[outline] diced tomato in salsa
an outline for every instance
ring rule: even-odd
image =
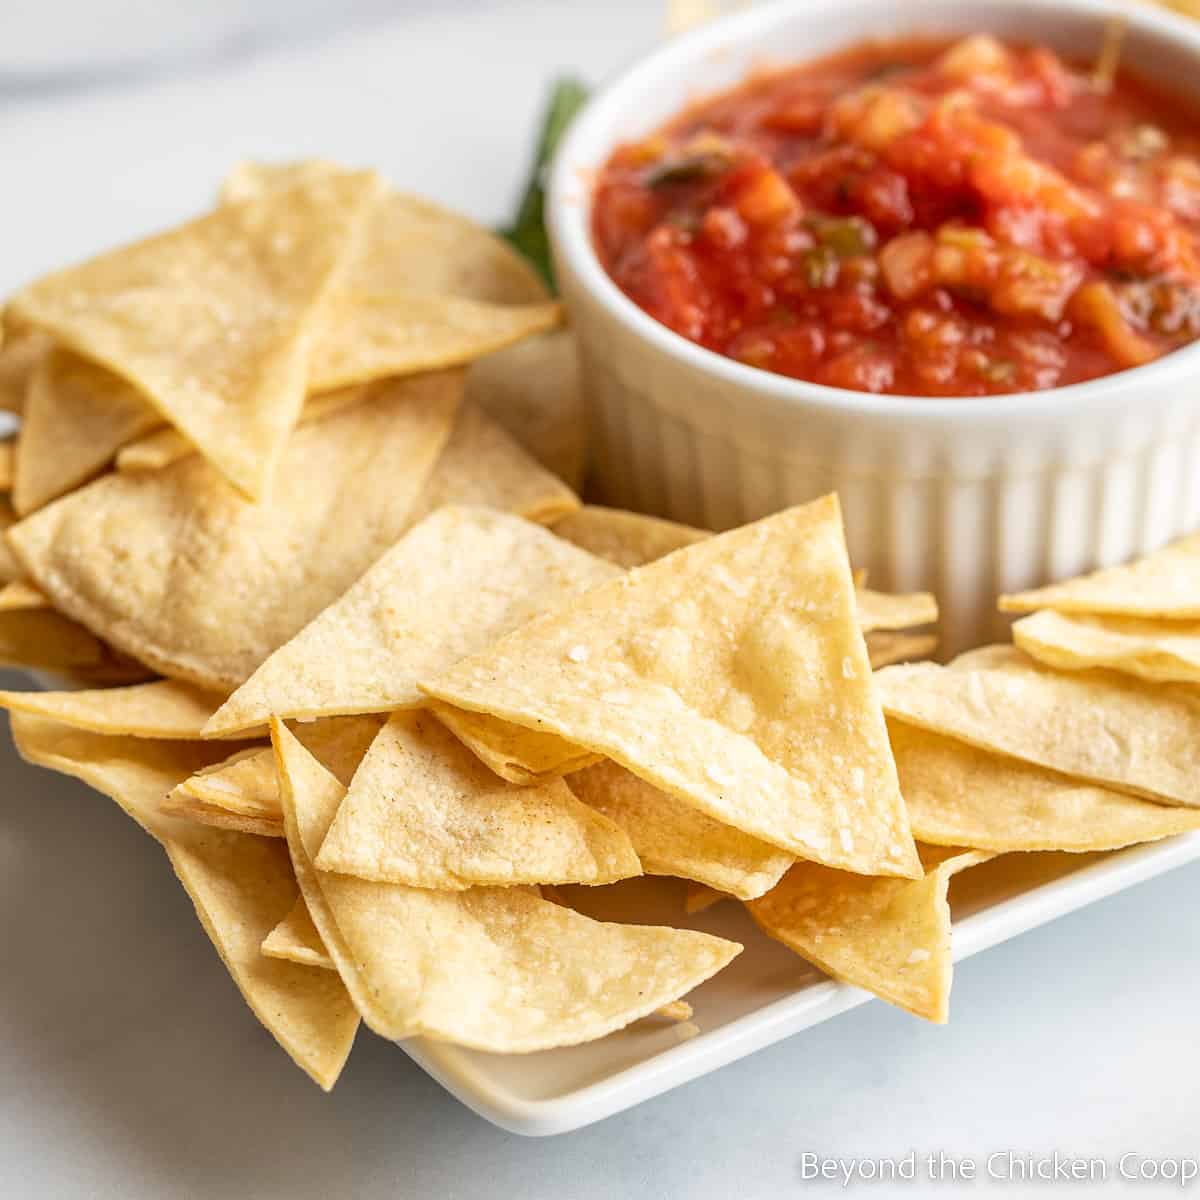
[[[868,43],[823,60],[759,76],[687,110],[655,136],[618,148],[598,178],[593,233],[601,259],[618,285],[648,313],[686,338],[753,366],[839,388],[924,396],[968,396],[1042,389],[1087,380],[1151,361],[1200,337],[1200,143],[1194,114],[1125,72],[1106,84],[1043,47],[1013,44],[982,35],[952,44],[923,39]]]

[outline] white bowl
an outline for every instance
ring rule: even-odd
[[[591,191],[596,172],[618,143],[650,133],[698,95],[734,85],[756,66],[802,61],[866,38],[922,32],[961,34],[984,31],[1045,42],[1074,56],[1091,56],[1100,46],[1105,21],[1118,11],[1130,24],[1122,61],[1200,97],[1200,25],[1145,6],[1120,7],[1097,0],[803,0],[750,10],[679,39],[621,76],[588,105],[560,150],[549,185],[549,223],[559,278],[577,332],[592,422],[597,489],[604,501],[715,528],[729,527],[830,491],[840,492],[854,565],[868,567],[876,587],[933,589],[942,603],[943,651],[951,652],[1003,634],[995,596],[1143,554],[1200,523],[1200,346],[1188,347],[1149,365],[1086,383],[1037,393],[955,400],[865,394],[824,387],[750,368],[697,346],[655,321],[621,292],[599,263],[591,239]]]

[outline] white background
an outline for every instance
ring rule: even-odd
[[[967,962],[958,971],[952,1025],[937,1030],[875,1003],[591,1129],[538,1143],[503,1134],[463,1109],[396,1050],[364,1033],[335,1094],[323,1097],[257,1026],[222,970],[160,852],[107,801],[75,784],[23,766],[5,745],[0,759],[0,1194],[6,1196],[535,1198],[696,1197],[742,1200],[841,1190],[837,1183],[803,1184],[801,1154],[883,1157],[936,1151],[983,1160],[993,1151],[1164,1156],[1200,1155],[1197,1013],[1200,1009],[1200,868],[1182,870]],[[0,288],[198,210],[235,159],[320,154],[380,168],[397,182],[494,222],[512,208],[547,80],[567,67],[598,80],[652,44],[659,33],[657,2],[397,4],[258,3],[6,2],[0,20]],[[957,1195],[956,1187],[921,1181],[896,1189],[899,1195]],[[883,1196],[893,1189],[861,1184],[852,1194]],[[1002,1194],[984,1179],[972,1192]]]

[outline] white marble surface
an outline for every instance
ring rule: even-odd
[[[984,1159],[993,1152],[1165,1157],[1200,1154],[1194,1116],[1200,1097],[1195,1013],[1200,999],[1200,869],[1189,867],[967,962],[959,971],[953,1024],[936,1030],[876,1003],[593,1128],[540,1143],[508,1136],[470,1115],[394,1049],[364,1034],[334,1095],[322,1097],[258,1028],[217,963],[161,853],[108,802],[78,785],[23,766],[4,742],[0,759],[0,1195],[19,1197],[465,1197],[692,1197],[748,1200],[843,1188],[801,1179],[801,1155],[896,1157],[913,1150]],[[188,213],[236,157],[318,153],[379,165],[395,179],[491,220],[507,212],[520,180],[531,129],[547,78],[567,66],[599,78],[657,36],[657,4],[612,2],[403,6],[385,19],[367,3],[348,34],[332,36],[320,13],[272,48],[198,58],[183,72],[105,78],[49,94],[45,84],[4,90],[12,47],[0,46],[0,292],[37,272]],[[915,1183],[850,1188],[868,1195],[957,1195],[923,1174]],[[971,1190],[1047,1195],[1048,1185],[1013,1190],[983,1178]],[[1151,1195],[1180,1190],[1163,1184],[1134,1188]],[[47,22],[69,6],[48,7]]]

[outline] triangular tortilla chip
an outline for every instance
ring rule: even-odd
[[[555,533],[592,554],[628,569],[644,565],[678,549],[712,537],[709,531],[625,510],[586,505],[555,522],[553,528]]]
[[[102,642],[80,625],[51,608],[19,609],[0,612],[0,665],[51,671],[67,671],[100,669],[110,660],[109,652]]]
[[[157,800],[190,772],[197,770],[220,748],[202,743],[165,742],[96,735],[18,712],[11,723],[19,753],[29,761],[78,778],[112,798],[131,817],[162,844],[179,879],[195,905],[197,915],[249,1007],[294,1061],[325,1090],[332,1088],[351,1050],[359,1018],[340,979],[327,971],[266,958],[259,952],[263,940],[296,901],[296,886],[284,843],[193,825],[160,813]]]
[[[578,497],[560,480],[541,467],[500,426],[475,406],[464,403],[450,438],[413,509],[413,523],[448,505],[478,505],[514,513],[537,523],[548,523],[578,507]]]
[[[267,956],[304,964],[328,970],[336,970],[335,965],[320,937],[302,897],[298,897],[290,912],[268,935],[261,946],[261,952]]]
[[[924,842],[948,846],[965,845],[997,852],[1024,851],[1107,851],[1200,829],[1200,811],[1171,807],[1092,785],[894,721],[889,728],[903,792],[916,838]]]
[[[618,825],[580,802],[561,779],[539,787],[518,787],[500,780],[428,712],[395,712],[369,748],[315,860],[320,869],[418,887],[448,889],[529,883],[604,884],[643,873],[629,837]]]
[[[856,591],[858,622],[864,633],[880,630],[899,630],[935,623],[938,619],[938,608],[935,596],[927,593],[893,594],[884,593],[863,587]]]
[[[580,384],[575,339],[571,330],[561,330],[531,338],[473,363],[467,374],[466,399],[499,423],[537,462],[576,491],[582,487],[586,461],[587,417]]]
[[[108,475],[39,511],[8,531],[9,539],[30,575],[60,609],[100,633],[109,642],[163,673],[226,692],[239,685],[274,651],[345,590],[408,527],[412,507],[449,433],[460,394],[461,375],[447,373],[415,377],[380,387],[379,395],[298,430],[289,442],[270,502],[254,505],[240,498],[197,457],[187,458],[159,472]]]
[[[220,703],[221,697],[176,680],[159,680],[154,682],[117,688],[70,691],[0,692],[0,706],[14,712],[24,712],[54,721],[59,724],[103,734],[166,739],[199,739],[204,726]]]
[[[861,632],[855,623],[854,593],[836,498],[831,497],[701,542],[594,588],[569,606],[530,623],[422,686],[435,698],[566,739],[607,757],[720,821],[797,855],[868,873],[909,875],[919,870]]]
[[[274,754],[271,746],[242,750],[222,762],[201,770],[179,784],[162,802],[164,811],[222,828],[232,828],[265,836],[284,837],[284,829]],[[296,737],[344,786],[348,786],[370,745],[384,723],[384,717],[362,716],[329,719],[297,725]]]
[[[13,438],[6,438],[0,442],[0,492],[11,492],[14,485],[16,469],[16,454],[18,442]]]
[[[12,500],[17,513],[26,515],[94,477],[104,469],[122,446],[161,424],[161,417],[134,386],[110,371],[66,351],[56,350],[43,357],[33,375],[24,412]]]
[[[329,175],[237,205],[226,205],[186,225],[41,279],[13,297],[8,308],[17,320],[53,335],[61,344],[105,366],[137,387],[168,421],[185,434],[229,481],[251,498],[264,498],[307,391],[310,345],[320,332],[329,293],[348,268],[381,190],[377,176],[366,172]]]
[[[774,886],[795,860],[794,856],[718,821],[656,788],[612,762],[604,762],[572,775],[567,783],[582,802],[615,822],[627,832],[646,873],[692,879],[744,900],[754,899]]]
[[[195,446],[177,430],[169,426],[162,426],[122,447],[116,455],[116,468],[121,471],[160,470],[174,462],[197,452]],[[356,386],[311,395],[306,399],[297,422],[297,427],[321,420],[342,409],[363,401],[371,394],[366,386]]]
[[[1200,620],[1184,621],[1061,613],[1046,609],[1015,623],[1012,632],[1015,643],[1031,657],[1060,671],[1106,668],[1147,679],[1168,682],[1200,683]]]
[[[7,530],[17,523],[17,517],[8,496],[0,494],[0,582],[11,582],[23,577],[24,571],[10,548],[7,538]]]
[[[937,1023],[946,1023],[952,980],[951,916],[947,896],[951,876],[990,858],[987,853],[923,847],[922,857],[928,869],[924,878],[916,881],[873,878],[836,871],[807,862],[797,863],[770,893],[746,905],[758,926],[834,978],[862,988],[911,1013]]]
[[[1039,666],[1013,646],[997,645],[966,653],[947,667],[926,663],[888,667],[876,675],[888,717],[1080,779],[1102,784],[1167,804],[1200,806],[1200,692],[1186,685],[1154,684],[1106,671],[1058,673]]]
[[[684,910],[689,916],[706,911],[717,904],[734,898],[725,893],[698,882],[688,881],[685,891]]]
[[[6,612],[24,610],[45,609],[51,607],[48,599],[43,592],[32,583],[22,580],[15,580],[0,586],[0,612]]]
[[[19,414],[24,411],[29,385],[38,362],[49,350],[53,344],[52,339],[37,331],[24,331],[20,335],[7,337],[0,346],[0,409]]]
[[[599,761],[602,756],[583,749],[551,733],[545,733],[511,724],[486,714],[456,708],[438,701],[431,701],[429,707],[446,727],[496,774],[515,785],[529,786],[546,782]]]
[[[537,525],[508,514],[481,508],[453,507],[438,510],[408,532],[331,606],[267,659],[212,717],[209,733],[229,732],[261,725],[272,715],[305,718],[416,707],[425,702],[416,682],[424,675],[435,675],[533,617],[616,575],[617,569],[573,547]]]
[[[1008,612],[1030,612],[1045,608],[1068,612],[1200,620],[1200,534],[1193,534],[1130,564],[1102,570],[1054,585],[999,597],[1000,610]]]
[[[874,670],[899,662],[907,662],[925,658],[937,648],[938,640],[935,635],[912,634],[888,631],[876,631],[866,635],[866,642],[870,664]]]
[[[346,791],[275,721],[272,732],[278,757],[289,848],[312,920],[369,1027],[390,1040],[421,1035],[493,1052],[522,1053],[592,1040],[620,1028],[682,996],[726,965],[742,947],[696,931],[600,923],[539,897],[531,888],[515,887],[443,892],[368,881],[316,870],[312,864]]]

